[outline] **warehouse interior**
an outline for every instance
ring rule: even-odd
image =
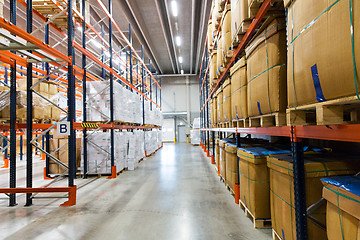
[[[360,239],[360,79],[360,2],[354,0],[48,0],[2,0],[0,4],[0,159],[0,239],[192,239],[353,240]]]

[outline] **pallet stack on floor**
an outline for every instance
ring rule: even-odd
[[[360,44],[358,20],[356,13],[359,7],[355,2],[350,9],[349,2],[344,1],[316,2],[310,0],[292,1],[275,1],[266,15],[260,27],[232,67],[222,83],[214,93],[210,102],[212,125],[216,127],[258,127],[306,125],[319,125],[360,123],[358,74],[360,67],[357,63],[360,59],[357,49]],[[209,86],[211,90],[223,72],[227,63],[227,54],[223,49],[232,50],[240,42],[246,30],[247,23],[252,21],[263,0],[235,0],[222,9],[217,1],[213,2],[212,16],[209,23],[208,40],[213,40],[212,44],[208,44],[209,58]],[[228,44],[227,37],[224,33],[224,28],[227,35],[231,31],[232,46]],[[309,12],[303,11],[308,8],[313,9]],[[216,28],[218,23],[220,31]],[[231,16],[231,21],[226,20]],[[219,13],[215,14],[216,9]]]
[[[264,0],[233,0],[224,2],[228,5],[222,6],[219,1],[214,1],[208,31],[209,87],[213,93],[210,102],[211,127],[216,128],[237,128],[352,124],[359,124],[360,102],[359,87],[360,57],[358,50],[360,43],[360,2],[340,0],[327,1],[295,0],[274,1],[254,34],[227,73],[223,73],[230,57],[223,49],[234,51],[241,41]],[[216,168],[219,175],[232,195],[239,196],[239,205],[253,222],[255,228],[273,228],[273,239],[297,239],[296,224],[293,159],[291,146],[241,138],[241,147],[237,147],[235,139],[222,138],[227,131],[222,131],[216,140],[215,152]],[[309,239],[356,239],[360,237],[359,223],[360,215],[358,209],[360,205],[359,177],[354,175],[360,171],[359,159],[358,155],[332,153],[329,149],[304,148],[304,163],[308,234]],[[231,29],[231,47],[226,49],[225,37],[223,29]],[[225,16],[231,16],[231,21],[227,21]],[[222,80],[217,86],[220,75]]]

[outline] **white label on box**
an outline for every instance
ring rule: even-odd
[[[60,135],[64,136],[66,135],[70,135],[70,122],[58,122],[57,125],[57,134]]]

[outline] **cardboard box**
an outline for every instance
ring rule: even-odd
[[[209,72],[210,81],[210,85],[212,86],[216,84],[217,78],[217,74],[216,76],[217,70],[217,50],[213,50],[213,52],[211,54],[211,64]]]
[[[231,79],[229,78],[224,82],[223,87],[223,122],[227,122],[231,121]]]
[[[60,168],[63,169],[59,165],[50,158],[49,165],[49,174],[59,174],[59,170]],[[59,147],[58,143],[58,139],[50,139],[49,144],[50,153],[54,152]],[[55,152],[57,153],[52,154],[55,158],[59,159],[59,152]]]
[[[281,18],[273,20],[249,45],[246,49],[248,92],[247,96],[248,102],[248,116],[256,116],[276,112],[285,112],[286,106],[286,55],[286,43],[285,20]]]
[[[288,106],[291,107],[319,102],[349,96],[356,96],[354,73],[353,50],[355,54],[356,71],[358,75],[360,71],[360,29],[360,8],[360,1],[352,1],[354,44],[354,49],[352,49],[349,1],[327,1],[297,0],[288,9],[287,19],[288,55],[288,69],[287,73],[288,91]],[[287,0],[285,5],[291,1]],[[360,83],[357,88],[360,89]]]
[[[225,15],[222,24],[221,30],[222,40],[221,45],[222,43],[222,48],[224,52],[224,55],[227,56],[230,49],[231,50],[232,50],[232,46],[231,27],[231,15],[232,13],[231,8],[231,4],[228,4],[225,8]]]
[[[241,60],[234,64],[230,71],[231,81],[231,116],[232,120],[240,119],[248,117],[247,102],[247,81],[246,64],[246,60],[244,56]]]
[[[326,220],[327,232],[327,236],[329,240],[345,239],[358,240],[360,239],[360,195],[359,191],[360,181],[360,176],[341,176],[343,177],[338,177],[322,179],[324,185],[323,192],[323,196],[327,201]]]
[[[235,184],[238,184],[238,176],[237,157],[237,148],[235,144],[227,143],[226,145],[225,143],[226,164],[225,162],[226,168],[226,182],[233,191],[235,190]]]
[[[222,43],[221,45],[222,39],[221,33],[220,35],[219,33],[218,42],[219,44],[217,46],[217,65],[216,76],[218,76],[218,77],[222,74],[222,70],[221,70],[224,66],[224,51]]]
[[[238,148],[237,155],[239,157],[240,181],[240,198],[255,218],[256,219],[271,219],[270,202],[269,171],[267,167],[267,156],[273,154],[291,154],[291,151],[288,149],[276,147],[269,145],[263,145],[256,147],[242,148]]]
[[[58,93],[57,89],[57,85],[53,83],[48,83],[48,94],[51,95],[56,95]]]
[[[270,199],[272,226],[275,231],[286,239],[295,239],[296,231],[294,193],[293,172],[292,155],[277,155],[268,157],[267,164],[270,171]],[[308,207],[318,201],[322,196],[322,184],[320,179],[329,176],[348,175],[357,173],[360,167],[358,163],[360,158],[357,156],[349,156],[330,154],[310,154],[304,155],[306,198],[306,206]],[[308,235],[310,240],[326,239],[326,232],[316,225],[312,221],[308,220]],[[311,216],[324,224],[326,219],[325,212],[325,206],[317,209]]]
[[[219,141],[220,155],[220,165],[219,163],[220,170],[220,174],[224,181],[226,181],[227,177],[226,176],[226,159],[225,144],[228,142],[225,140],[221,140]]]
[[[218,116],[217,110],[218,112],[217,105],[217,97],[215,94],[214,97],[212,99],[212,109],[211,107],[212,114],[211,112],[212,118],[212,123],[214,124],[218,122],[217,116]]]
[[[217,108],[218,112],[217,110],[218,115],[217,117],[218,123],[220,123],[224,121],[223,112],[223,88],[224,87],[220,86],[216,93],[217,99]]]
[[[232,40],[234,40],[238,32],[242,22],[247,19],[248,19],[248,0],[232,0],[231,3],[231,7],[232,11],[231,16],[231,32]]]

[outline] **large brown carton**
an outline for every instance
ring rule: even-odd
[[[270,204],[269,171],[267,167],[267,156],[274,154],[289,154],[292,152],[288,149],[265,145],[261,145],[256,147],[242,148],[238,148],[237,155],[239,158],[240,180],[240,198],[243,204],[247,207],[254,217],[256,219],[271,219]]]
[[[241,26],[241,24],[244,20],[248,19],[248,0],[232,0],[231,3],[232,14],[231,15],[231,32],[232,40],[234,40]]]
[[[360,63],[360,19],[360,2],[343,0],[337,1],[333,0],[329,1],[293,0],[291,5],[288,9],[287,19],[288,55],[288,69],[287,73],[288,91],[288,106],[291,107],[310,104],[343,97],[356,95],[356,83],[354,77],[356,71],[359,82]],[[351,17],[350,2],[352,2],[352,25],[350,21]]]
[[[218,112],[217,105],[217,96],[215,95],[212,100],[213,103],[212,108],[212,114],[211,112],[213,120],[212,123],[214,124],[218,122],[217,116],[218,116],[217,110]]]
[[[220,33],[218,40],[217,49],[217,67],[216,76],[218,77],[222,74],[224,67],[224,51],[222,43],[221,45],[222,37]]]
[[[217,50],[214,50],[211,54],[211,63],[209,72],[210,82],[210,86],[213,87],[216,83],[217,78],[216,74],[217,70]]]
[[[218,170],[219,173],[220,165],[220,149],[219,145],[220,139],[216,139],[216,140],[215,144],[216,143],[215,147],[216,155],[216,166]]]
[[[226,181],[226,157],[225,146],[227,142],[226,140],[221,140],[219,141],[220,155],[220,166],[219,164],[220,170],[220,174],[224,181]]]
[[[223,87],[223,122],[227,122],[231,121],[231,79],[229,78],[224,82]]]
[[[324,185],[323,192],[323,196],[327,201],[326,219],[327,233],[328,240],[336,240],[340,239],[349,240],[360,240],[360,191],[359,193],[360,180],[360,176],[344,176],[342,177],[338,177],[322,179]]]
[[[217,110],[218,114],[217,119],[218,123],[220,123],[224,121],[223,112],[223,90],[222,86],[220,86],[216,93],[217,97]]]
[[[236,63],[234,65],[230,70],[231,82],[231,120],[235,120],[249,117],[248,116],[247,103],[247,87],[246,64],[246,60],[244,56],[243,58]]]
[[[287,106],[286,101],[286,43],[285,20],[281,18],[273,20],[250,44],[246,49],[248,92],[247,96],[248,102],[248,112],[249,116],[256,116],[276,112],[284,112]]]
[[[212,20],[213,19],[210,19],[208,25],[207,39],[208,41],[208,47],[209,51],[211,49],[213,45],[214,29],[215,29],[214,24]]]
[[[226,182],[230,188],[234,191],[235,191],[235,184],[238,184],[238,176],[237,157],[237,149],[236,145],[231,143],[227,143],[226,145],[225,143],[226,164],[225,162],[226,168]]]
[[[231,56],[232,45],[231,30],[231,4],[228,4],[225,9],[224,11],[226,11],[225,14],[221,29],[222,33],[222,48],[224,52],[224,56]]]
[[[296,239],[296,229],[295,210],[294,193],[292,156],[282,155],[268,157],[267,164],[270,170],[270,199],[272,226],[275,231],[286,239]],[[329,154],[311,154],[309,155],[304,155],[306,203],[307,207],[317,202],[322,196],[322,184],[320,179],[329,176],[333,176],[355,174],[360,167],[358,163],[359,157]],[[313,222],[308,219],[308,235],[310,240],[326,239],[326,231],[321,228]],[[325,211],[326,213],[325,205],[315,211],[310,215],[324,225],[326,221]]]

